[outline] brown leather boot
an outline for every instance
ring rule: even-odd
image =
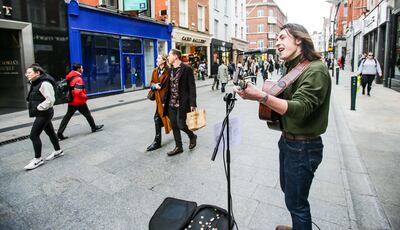
[[[284,225],[279,225],[274,229],[277,230],[292,230],[292,227]]]
[[[173,156],[183,152],[183,151],[182,147],[175,147],[173,150],[167,153],[168,156]]]

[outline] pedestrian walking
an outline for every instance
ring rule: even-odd
[[[279,73],[281,67],[281,63],[277,60],[276,62],[275,60],[275,67],[277,75],[279,75],[280,71]]]
[[[233,80],[233,76],[236,68],[234,63],[232,62],[234,61],[231,61],[228,66],[228,71],[230,79],[231,80]]]
[[[176,49],[171,49],[168,56],[168,61],[172,66],[169,84],[166,97],[164,115],[168,115],[171,122],[175,143],[175,148],[167,153],[168,156],[172,156],[183,152],[182,142],[180,130],[181,130],[187,134],[190,140],[189,149],[193,149],[196,145],[197,141],[197,136],[190,130],[186,124],[186,117],[188,112],[194,111],[197,106],[196,101],[196,88],[192,68],[189,66],[182,63],[181,59],[181,52]]]
[[[51,120],[54,114],[53,106],[55,101],[55,94],[54,90],[55,82],[53,78],[48,74],[37,64],[32,64],[26,71],[25,75],[31,85],[30,90],[27,97],[29,114],[30,117],[35,117],[30,134],[30,138],[32,142],[35,154],[35,156],[23,169],[29,170],[34,169],[44,164],[41,151],[42,151],[42,143],[39,135],[44,131],[48,135],[53,146],[54,150],[45,160],[51,160],[64,154],[63,150],[60,148],[59,141],[57,137]]]
[[[218,71],[219,64],[219,60],[218,57],[212,65],[211,68],[211,74],[214,80],[212,87],[212,89],[213,91],[216,85],[216,90],[220,89],[219,88]]]
[[[224,61],[221,61],[221,65],[218,68],[218,79],[221,83],[221,92],[224,93],[225,91],[225,87],[228,82],[228,68],[224,63]]]
[[[374,80],[377,74],[381,77],[382,77],[382,71],[379,62],[374,58],[374,54],[372,52],[368,52],[367,58],[362,61],[359,66],[358,71],[361,76],[362,94],[365,95],[365,89],[367,86],[367,95],[370,96],[370,92],[372,87],[373,80]]]
[[[323,146],[321,136],[326,130],[328,121],[331,85],[328,69],[322,61],[319,53],[315,51],[313,43],[306,29],[302,25],[289,23],[284,25],[277,37],[275,46],[289,71],[305,60],[310,62],[291,86],[283,91],[282,98],[265,93],[250,83],[244,90],[234,89],[243,99],[254,100],[259,102],[281,115],[282,133],[279,143],[280,184],[285,197],[285,204],[291,215],[292,221],[292,227],[279,225],[276,229],[292,229],[312,230],[312,222],[308,197],[315,172],[322,159]]]
[[[58,129],[57,134],[58,138],[61,140],[67,139],[68,137],[63,135],[64,132],[67,126],[69,121],[76,111],[78,111],[85,117],[89,124],[92,132],[95,132],[102,129],[105,125],[96,125],[87,105],[87,98],[86,91],[84,87],[84,82],[82,77],[83,67],[80,63],[75,63],[73,66],[73,70],[71,70],[65,78],[68,81],[71,88],[72,97],[72,101],[68,103],[68,107],[67,112],[63,118]]]
[[[158,55],[157,60],[157,67],[153,70],[152,77],[150,84],[151,89],[154,93],[156,106],[156,110],[154,115],[155,131],[155,137],[153,143],[147,147],[147,151],[152,151],[157,149],[161,147],[161,130],[163,126],[167,135],[171,130],[171,125],[168,116],[164,116],[164,104],[165,96],[167,92],[169,82],[170,72],[169,68],[167,65],[167,55]]]
[[[203,61],[199,66],[199,70],[201,75],[201,78],[204,82],[205,78],[206,72],[207,69],[205,61]]]

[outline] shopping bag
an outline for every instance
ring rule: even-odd
[[[153,90],[151,88],[148,92],[147,97],[149,100],[154,101],[155,99],[155,94]]]
[[[205,109],[197,109],[193,111],[188,113],[187,114],[186,124],[190,130],[194,131],[206,126],[206,113]]]

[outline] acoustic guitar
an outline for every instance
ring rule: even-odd
[[[297,80],[297,79],[301,74],[311,63],[307,60],[303,60],[297,65],[288,73],[283,77],[277,81],[267,80],[265,81],[263,86],[262,91],[270,95],[274,96],[279,97],[284,90]],[[281,115],[280,115],[274,111],[269,107],[261,103],[259,105],[259,119],[267,121],[267,124],[269,128],[274,130],[281,131],[282,127],[280,120],[281,120]]]

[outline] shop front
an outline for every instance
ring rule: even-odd
[[[209,55],[208,57],[210,47],[209,45],[212,37],[208,34],[196,32],[191,31],[176,27],[174,27],[172,35],[173,39],[172,38],[173,47],[181,51],[182,53],[182,61],[187,64],[191,65],[195,69],[197,69],[200,63],[207,63],[209,59]]]
[[[236,63],[240,62],[243,63],[243,60],[244,52],[246,49],[248,43],[247,41],[239,40],[241,39],[232,38],[233,50],[233,62]]]
[[[398,91],[400,91],[400,2],[398,8],[396,12],[392,17],[393,18],[392,22],[393,22],[394,39],[393,41],[395,49],[392,53],[391,60],[390,70],[388,70],[392,73],[389,75],[391,76],[388,80],[388,87],[392,88]]]
[[[64,76],[69,67],[69,55],[66,6],[64,0],[54,0],[50,5],[48,0],[26,1],[22,4],[18,1],[0,1],[0,90],[0,114],[8,113],[27,109],[26,96],[29,88],[24,73],[27,67],[34,63],[38,63],[51,75],[57,80]]]
[[[229,42],[227,42],[213,38],[211,41],[211,55],[216,58],[218,58],[223,61],[226,64],[233,60],[232,57],[232,50],[233,44]]]
[[[166,54],[169,47],[171,47],[171,26],[153,21],[134,18],[103,10],[88,6],[80,5],[75,1],[71,1],[68,6],[69,32],[71,52],[71,63],[77,62],[82,63],[84,68],[83,77],[88,95],[98,95],[117,92],[131,91],[148,87],[158,54]]]

